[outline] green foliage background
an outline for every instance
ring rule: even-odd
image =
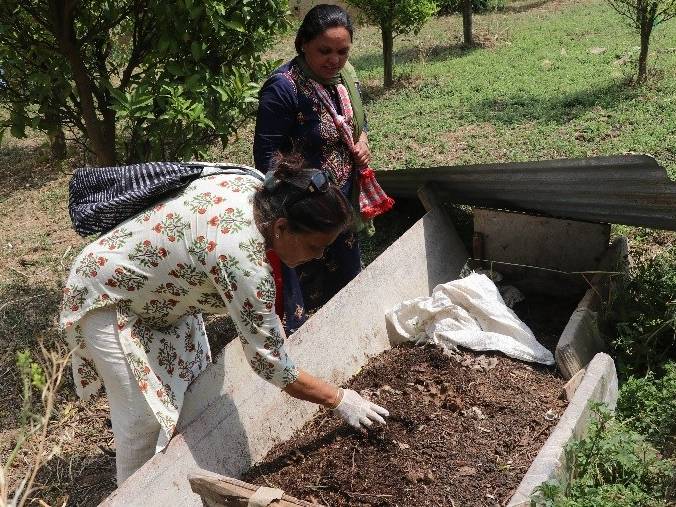
[[[74,3],[72,11],[46,0],[5,0],[0,5],[0,67],[3,71],[0,83],[0,104],[9,110],[8,125],[15,136],[24,136],[28,127],[49,132],[61,126],[71,130],[80,141],[88,145],[99,161],[105,159],[104,151],[91,142],[97,128],[117,160],[125,162],[199,157],[216,139],[225,144],[243,120],[252,114],[259,83],[270,71],[273,64],[262,60],[261,53],[271,45],[273,36],[288,26],[286,0],[178,0],[173,2],[130,0],[87,0]],[[91,98],[78,81],[78,72],[84,72],[91,90]],[[87,118],[87,97],[94,101],[96,121]]]
[[[671,361],[664,364],[664,375],[660,377],[651,371],[644,377],[630,377],[622,387],[618,401],[617,410],[629,428],[644,435],[647,439],[659,448],[670,449],[676,449],[676,362]]]
[[[618,295],[614,305],[619,311],[616,337],[612,343],[620,374],[624,376],[633,375],[642,376],[652,372],[662,376],[664,364],[668,361],[676,361],[676,247],[672,247],[659,254],[631,268],[630,277],[623,293]]]
[[[490,11],[499,10],[503,9],[507,4],[507,0],[472,0],[472,9],[473,13],[482,13]],[[437,0],[440,15],[447,15],[455,13],[462,12],[463,4],[462,0]]]
[[[673,486],[673,476],[676,471],[676,465],[673,461],[662,459],[652,446],[645,440],[644,436],[628,428],[602,406],[594,406],[593,420],[585,438],[574,442],[567,447],[567,462],[573,476],[565,488],[555,483],[546,483],[539,488],[533,500],[539,507],[655,507],[667,505],[666,497]]]
[[[408,33],[418,33],[426,21],[438,11],[436,0],[348,0],[349,3],[360,9],[368,21],[381,27],[388,26],[395,36]]]

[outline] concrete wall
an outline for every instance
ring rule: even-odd
[[[295,400],[253,374],[243,355],[240,344],[237,340],[228,345],[216,363],[203,372],[188,391],[179,423],[182,432],[174,438],[164,452],[156,455],[107,499],[103,505],[132,506],[201,505],[200,498],[191,491],[186,475],[200,468],[236,478],[252,464],[258,461],[278,442],[288,438],[317,412],[317,405]],[[324,379],[341,384],[358,372],[368,359],[391,347],[384,313],[402,300],[430,294],[435,285],[456,278],[468,257],[459,238],[440,212],[435,210],[420,220],[287,340],[287,350],[299,366]]]
[[[626,237],[622,236],[615,239],[607,251],[598,267],[598,272],[590,280],[591,287],[587,290],[568,322],[558,341],[555,353],[556,362],[564,378],[569,379],[586,366],[598,352],[607,352],[607,347],[599,328],[598,313],[602,308],[602,302],[607,302],[612,293],[622,293],[622,285],[623,275],[628,269],[628,241]]]
[[[589,285],[582,272],[595,270],[608,247],[610,228],[609,224],[602,224],[530,215],[523,213],[474,208],[475,248],[482,250],[473,252],[475,258],[483,259],[488,267],[513,278],[513,283],[523,290],[556,294],[572,294],[585,291]],[[527,268],[531,266],[544,269]]]
[[[614,411],[618,395],[618,382],[613,358],[604,353],[598,353],[588,366],[582,381],[558,423],[532,463],[513,496],[508,503],[508,507],[529,507],[533,504],[531,498],[536,488],[545,482],[554,480],[563,485],[568,481],[569,472],[565,449],[566,445],[574,439],[580,439],[585,435],[591,421],[591,402],[602,402]]]

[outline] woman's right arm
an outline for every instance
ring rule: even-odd
[[[286,393],[295,398],[320,404],[333,410],[350,425],[357,429],[369,428],[373,423],[386,424],[384,417],[389,417],[389,412],[384,408],[360,396],[357,392],[350,389],[339,389],[323,380],[310,374],[303,370],[299,370],[299,374],[295,381],[287,385],[284,389]]]
[[[239,332],[244,353],[251,367],[257,375],[280,388],[292,397],[316,403],[332,409],[349,424],[356,428],[369,427],[375,422],[383,423],[388,414],[387,410],[367,400],[354,391],[337,387],[296,367],[284,348],[284,332],[279,319],[274,312],[275,290],[273,277],[267,270],[259,268],[264,265],[263,256],[264,249],[261,243],[257,248],[254,242],[249,250],[251,258],[244,257],[239,259],[229,255],[210,256],[208,270]],[[251,242],[241,242],[246,246]]]
[[[278,152],[291,150],[291,133],[296,119],[297,105],[297,98],[291,82],[285,76],[278,74],[273,76],[264,84],[260,94],[253,147],[255,167],[261,172],[266,173],[270,167],[272,158]]]

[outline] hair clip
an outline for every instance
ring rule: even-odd
[[[266,173],[263,185],[266,190],[271,193],[275,191],[279,184],[280,180],[274,176],[274,171],[271,170]]]

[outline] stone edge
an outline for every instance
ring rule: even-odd
[[[564,481],[566,468],[565,455],[565,446],[574,438],[581,438],[585,433],[590,422],[590,402],[595,401],[607,404],[609,408],[614,409],[618,394],[618,384],[614,361],[610,356],[604,353],[597,353],[588,366],[584,378],[560,420],[532,463],[506,507],[524,507],[532,505],[531,496],[537,487],[543,483],[552,480]]]
[[[607,288],[611,283],[611,273],[625,272],[627,267],[628,246],[627,237],[621,236],[614,240],[599,264],[599,269],[590,282],[591,285],[572,314],[558,341],[555,352],[557,366],[566,380],[570,379],[579,371],[584,368],[596,353],[608,351],[606,345],[599,331],[597,320],[597,316],[603,300],[607,299]]]

